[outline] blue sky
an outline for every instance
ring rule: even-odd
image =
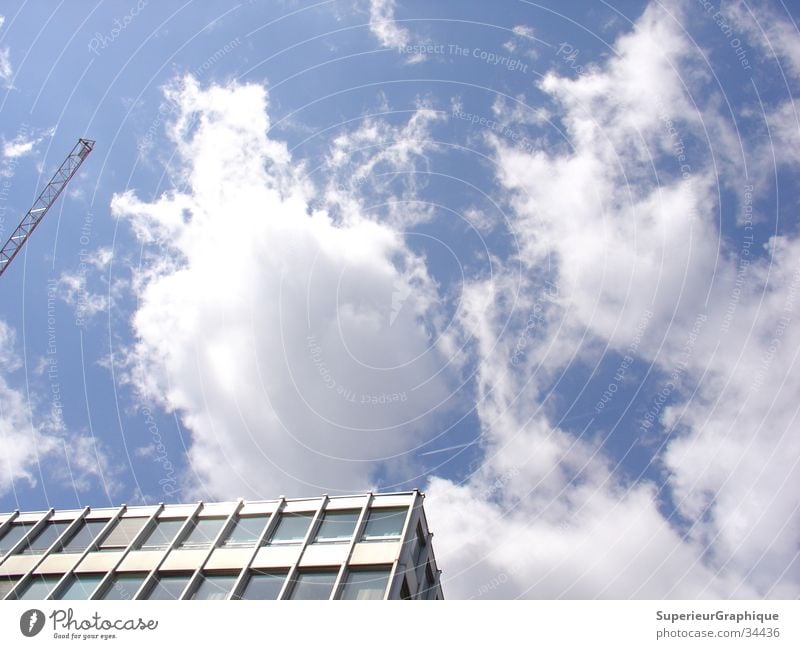
[[[81,7],[52,2],[5,4],[0,29],[0,236],[4,241],[79,136],[97,140],[95,150],[0,282],[0,510],[423,488],[449,597],[795,597],[800,584],[797,365],[800,278],[796,183],[800,130],[793,94],[800,79],[800,43],[794,10],[780,2],[583,3],[354,1],[328,2],[159,3],[142,1]]]

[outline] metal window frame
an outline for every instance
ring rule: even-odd
[[[136,548],[137,544],[154,521],[157,521],[159,514],[164,510],[165,506],[163,502],[157,504],[155,511],[148,517],[148,519],[139,531],[123,550],[121,555],[106,576],[93,593],[91,599],[94,600],[100,599],[100,595],[106,593],[109,586],[114,580],[117,574],[117,570],[128,554]],[[115,517],[108,523],[111,524],[122,519],[128,508],[123,504]],[[135,599],[138,590],[132,594],[131,600]],[[143,581],[143,583],[147,581],[147,575]]]
[[[227,600],[238,600],[244,592],[252,569],[252,565],[259,551],[262,547],[266,547],[267,539],[274,533],[281,515],[286,505],[286,501],[285,497],[281,496],[277,503],[275,510],[271,513],[267,522],[253,549],[229,595]],[[278,600],[288,577],[288,570],[284,580],[284,584],[278,594]]]
[[[168,555],[177,545],[178,541],[182,538],[191,522],[199,513],[202,509],[203,505],[203,501],[199,501],[192,512],[185,519],[183,524],[167,547],[161,550],[151,550],[154,552],[161,552],[161,555],[154,568],[150,571],[132,598],[133,600],[146,599],[143,595],[149,594],[151,589],[158,577],[158,571],[165,561]],[[156,527],[158,523],[158,516],[166,510],[166,507],[162,504],[161,510],[153,516],[153,519],[145,528],[149,527],[155,520]],[[139,546],[135,546],[137,551],[141,549]],[[170,520],[168,517],[163,520]],[[134,547],[133,543],[130,547]]]
[[[201,562],[200,566],[193,572],[179,599],[188,599],[188,596],[194,592],[201,582],[204,569],[214,550],[218,547],[224,535],[231,526],[237,515],[244,505],[244,499],[239,499],[231,512],[225,519],[217,534],[207,549],[206,555]],[[194,516],[194,524],[201,519],[202,508],[204,505],[201,500],[201,509]],[[184,548],[187,549],[205,549],[201,547],[199,548]],[[213,516],[207,518],[222,518]],[[181,545],[176,547],[181,550]]]
[[[387,576],[386,583],[383,590],[383,594],[380,600],[385,600],[390,589],[393,563],[382,563],[370,564],[351,566],[347,565],[346,569],[342,574],[339,590],[335,599],[340,599],[346,585],[348,577],[353,574],[357,574],[360,572],[385,572]]]
[[[299,565],[303,557],[311,539],[315,536],[323,513],[327,504],[330,499],[327,494],[323,494],[323,496],[319,499],[319,503],[305,536],[301,544],[301,550],[298,554],[297,558],[287,573],[286,579],[276,599],[281,600],[288,599],[288,595],[294,590],[294,582],[299,571]]]

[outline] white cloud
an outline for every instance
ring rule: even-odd
[[[60,386],[57,382],[47,387],[48,402],[31,389],[29,398],[19,389],[12,386],[6,376],[0,375],[0,495],[18,489],[23,483],[33,487],[44,474],[56,484],[84,491],[95,481],[102,481],[107,493],[116,490],[119,486],[116,481],[117,469],[109,463],[107,456],[92,437],[70,432],[65,429],[61,415]],[[0,365],[8,375],[20,368],[20,360],[15,351],[15,336],[13,330],[0,320]]]
[[[59,298],[73,309],[77,319],[84,322],[103,312],[108,310],[109,302],[107,295],[92,292],[88,287],[88,270],[84,269],[77,272],[65,272],[59,277],[58,284]]]
[[[755,260],[756,250],[732,250],[716,230],[716,181],[711,160],[698,147],[682,149],[675,143],[702,137],[703,123],[713,112],[694,88],[703,78],[692,62],[692,50],[676,23],[652,4],[629,34],[620,37],[607,64],[573,79],[547,74],[540,87],[556,101],[570,146],[553,146],[528,154],[488,136],[498,156],[497,178],[512,193],[513,231],[521,253],[493,278],[465,286],[461,322],[474,341],[478,358],[478,411],[486,460],[464,484],[432,478],[427,505],[436,524],[437,554],[445,571],[445,590],[454,597],[792,597],[800,583],[796,559],[800,513],[796,384],[799,335],[793,314],[798,305],[800,242],[784,237],[772,242],[768,259]],[[663,469],[681,522],[668,518],[656,484],[626,479],[597,441],[592,429],[580,437],[554,426],[547,387],[580,356],[595,361],[603,347],[623,353],[638,336],[636,354],[675,384],[670,393],[677,402],[656,414],[668,435],[651,440],[656,466]],[[556,290],[547,292],[540,278],[550,265]]]
[[[395,20],[395,16],[396,4],[395,0],[370,0],[370,30],[383,47],[398,48],[404,47],[408,44],[410,36],[408,30],[398,25]]]
[[[754,47],[758,48],[764,57],[784,63],[786,72],[796,79],[800,79],[800,34],[795,23],[787,15],[781,15],[776,8],[762,2],[746,2],[740,0],[727,4],[724,9],[725,15],[729,17],[733,26],[742,31]]]
[[[8,47],[0,49],[0,80],[6,87],[10,87],[9,82],[13,75],[13,71],[10,58],[10,49]],[[5,22],[5,17],[0,14],[0,28],[1,30]]]
[[[433,206],[416,200],[431,168],[430,156],[440,149],[429,133],[432,127],[446,119],[446,115],[419,101],[416,109],[404,124],[391,124],[379,117],[366,117],[358,127],[340,134],[333,138],[323,171],[326,175],[324,200],[326,207],[346,218],[354,209],[361,218],[360,204],[385,205],[386,211],[367,213],[367,217],[390,223],[400,230],[433,218]]]
[[[282,143],[268,138],[267,96],[262,86],[233,84],[202,89],[189,77],[167,92],[177,107],[175,125],[169,129],[183,166],[173,171],[186,182],[186,192],[170,192],[147,204],[130,192],[114,196],[113,213],[127,219],[142,242],[161,245],[146,261],[144,273],[136,282],[139,306],[132,322],[137,344],[130,350],[131,379],[142,395],[178,412],[193,436],[189,456],[198,491],[226,497],[364,489],[374,482],[377,467],[390,473],[405,464],[404,453],[434,432],[435,411],[448,409],[448,372],[433,323],[438,322],[436,291],[422,260],[411,253],[397,230],[363,216],[359,202],[351,202],[336,223],[325,211],[312,209],[313,189]],[[398,286],[408,288],[402,310],[392,310]]]
[[[55,132],[55,128],[45,129],[32,129],[28,127],[24,127],[23,132],[18,133],[14,138],[8,141],[3,138],[2,147],[2,167],[0,167],[0,175],[10,176],[13,175],[15,167],[18,163],[20,158],[27,156],[35,152],[37,146],[46,139],[53,136]]]

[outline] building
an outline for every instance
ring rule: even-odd
[[[423,493],[411,492],[316,498],[143,506],[0,514],[0,599],[96,599],[443,599],[442,589],[423,507]]]

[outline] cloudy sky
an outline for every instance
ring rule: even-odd
[[[98,142],[77,176],[0,282],[0,510],[423,489],[447,598],[795,598],[800,590],[800,187],[800,118],[792,97],[800,81],[800,14],[779,0],[562,3],[362,0],[243,2],[26,3],[10,0],[0,19],[0,237],[4,241],[79,136]]]

